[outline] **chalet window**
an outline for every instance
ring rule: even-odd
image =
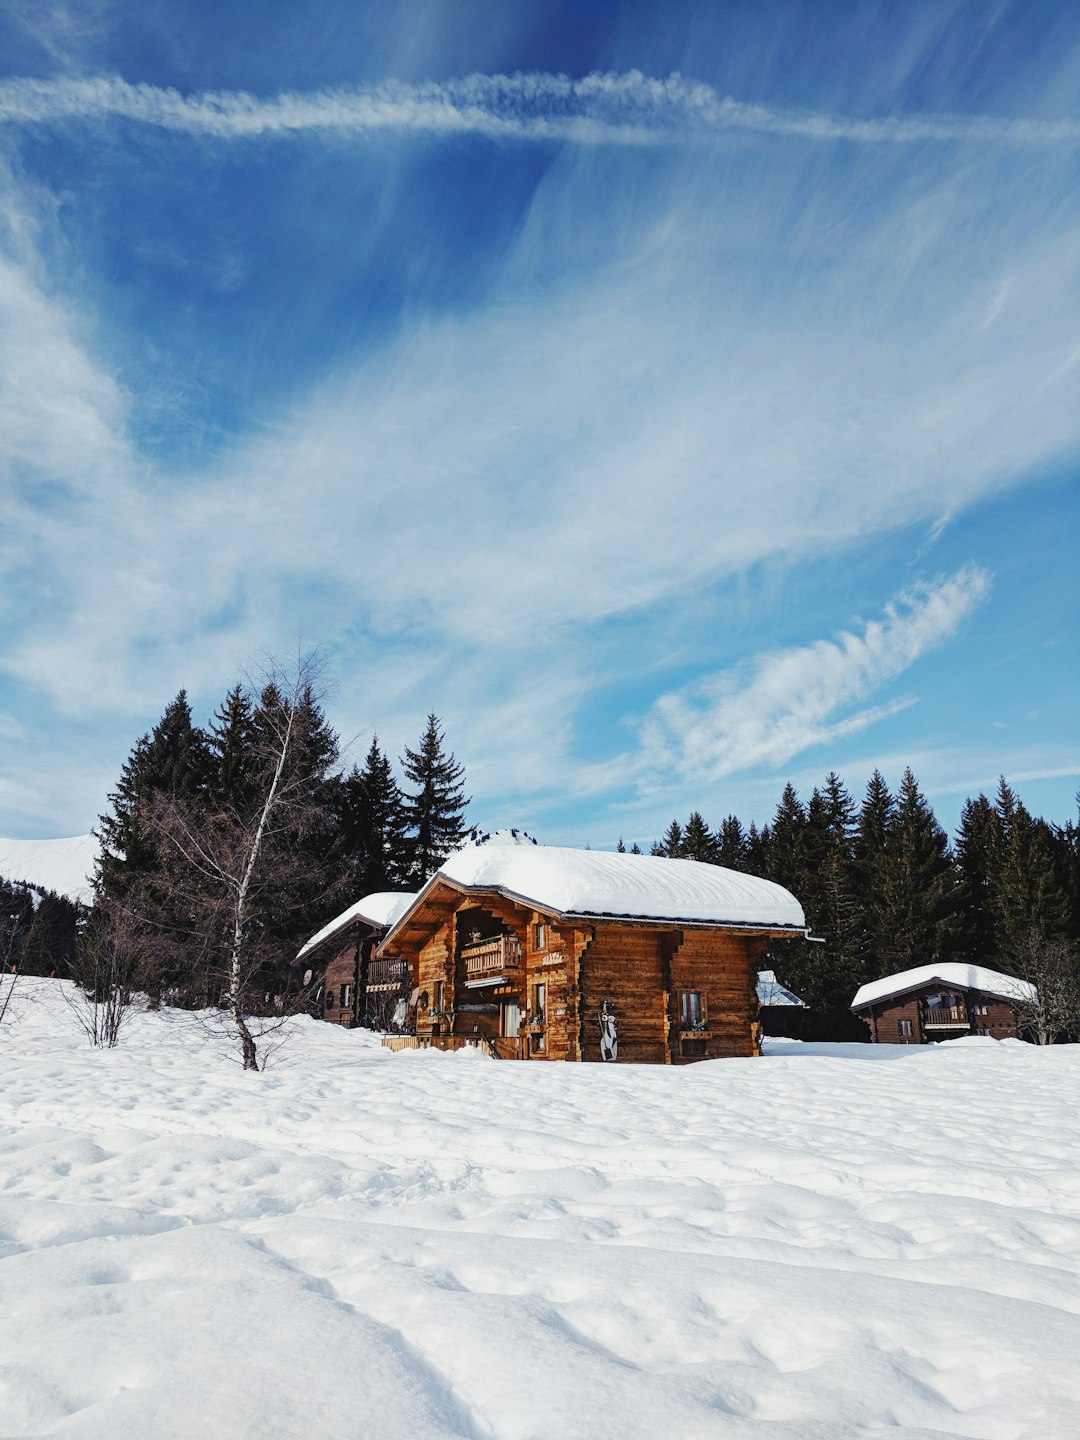
[[[988,1027],[976,1027],[976,1034],[984,1036],[988,1036],[992,1033]]]
[[[984,1003],[974,1005],[973,1009],[973,1013],[978,1016],[984,1016],[988,1014],[988,1006]]]
[[[342,986],[341,999],[341,1007],[346,1009],[350,1007],[352,999],[352,990],[353,988],[351,984],[346,984]]]
[[[441,980],[435,982],[434,991],[434,1009],[442,1012],[444,1008],[445,982]]]
[[[898,1024],[899,1034],[903,1036],[911,1036],[913,1033],[913,1027],[911,1019],[899,1019]]]
[[[329,988],[326,993],[326,997],[325,1002],[328,1009],[333,1008],[335,1004],[335,992]]]
[[[540,950],[545,947],[545,924],[541,922],[534,925],[534,949]]]
[[[705,1024],[705,1009],[701,992],[682,991],[680,997],[680,1013],[681,1025],[683,1029],[703,1029]]]

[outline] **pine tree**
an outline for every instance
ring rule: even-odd
[[[708,863],[714,862],[716,857],[716,840],[700,812],[695,810],[689,817],[682,833],[681,850],[681,857]]]
[[[807,819],[806,812],[794,788],[789,782],[785,786],[770,829],[766,853],[766,877],[783,886],[797,896],[803,877],[801,858]]]
[[[997,923],[998,961],[1005,965],[1033,931],[1044,938],[1064,934],[1068,929],[1069,909],[1063,863],[1059,870],[1058,841],[1045,821],[1033,818],[1002,775],[994,805],[997,828],[993,870],[992,901]]]
[[[957,880],[957,902],[955,941],[957,954],[970,964],[985,964],[997,957],[997,927],[993,890],[995,856],[997,849],[997,818],[987,797],[981,794],[975,799],[967,799],[962,808],[954,850],[954,862]]]
[[[46,891],[41,895],[25,935],[25,941],[19,969],[26,974],[45,976],[55,973],[61,976],[67,975],[75,954],[79,909],[75,902],[53,891]]]
[[[890,942],[890,923],[884,892],[886,867],[888,862],[888,839],[894,816],[895,802],[880,771],[875,769],[868,782],[853,841],[853,881],[856,907],[861,921],[859,943],[862,976],[866,979],[875,979],[887,972],[886,956]]]
[[[362,769],[355,767],[342,783],[340,824],[343,850],[349,866],[351,892],[357,896],[398,888],[407,880],[407,829],[401,792],[394,777],[389,759],[379,746],[377,735],[372,741]]]
[[[734,871],[745,871],[748,867],[748,841],[738,817],[731,813],[723,820],[717,838],[716,863]]]
[[[641,855],[642,852],[636,840],[632,845],[629,853],[636,855]]]
[[[663,838],[658,847],[654,846],[653,853],[666,858],[683,858],[683,833],[681,824],[676,820],[672,820],[665,833]]]
[[[188,800],[197,798],[204,790],[210,774],[210,754],[206,734],[193,725],[186,691],[180,691],[151,733],[139,739],[123,767],[117,790],[109,795],[110,813],[100,817],[98,835],[102,846],[94,878],[97,892],[118,898],[126,888],[157,868],[158,858],[154,845],[146,836],[142,818],[146,807],[157,794]]]
[[[626,853],[626,849],[623,838],[620,834],[616,848],[616,853]]]
[[[884,949],[886,973],[903,971],[947,957],[948,922],[956,907],[955,881],[948,848],[948,839],[918,787],[910,767],[903,774],[887,836],[886,862],[882,872],[883,932],[879,940]]]
[[[404,813],[409,832],[409,878],[412,885],[417,889],[435,872],[452,851],[461,845],[465,832],[465,810],[471,801],[464,796],[464,766],[456,762],[455,757],[444,753],[444,738],[437,716],[433,713],[428,716],[426,728],[416,751],[407,747],[401,763],[406,779],[412,788],[406,791]]]
[[[251,699],[239,683],[230,690],[209,727],[210,782],[209,789],[215,803],[231,807],[242,807],[249,803],[258,780],[256,745],[258,733]]]

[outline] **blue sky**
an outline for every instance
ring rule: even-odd
[[[1069,3],[533,3],[14,3],[0,13],[0,553],[5,641],[0,660],[0,833],[31,838],[89,829],[129,747],[182,685],[203,718],[253,656],[321,645],[334,681],[330,717],[362,753],[373,729],[395,755],[435,708],[467,770],[480,824],[521,823],[551,842],[649,841],[688,809],[766,820],[786,779],[806,791],[832,767],[858,792],[875,764],[895,783],[909,762],[950,828],[964,797],[1007,773],[1033,808],[1060,822],[1076,813],[1080,413],[1080,13]]]

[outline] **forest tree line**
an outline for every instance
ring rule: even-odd
[[[858,986],[881,976],[935,962],[960,961],[1018,974],[1032,937],[1073,942],[1080,938],[1080,829],[1071,822],[1059,827],[1031,814],[1004,777],[992,799],[982,794],[965,801],[953,844],[936,817],[909,768],[894,794],[876,769],[859,806],[835,771],[803,803],[791,783],[785,786],[771,822],[759,828],[730,814],[714,831],[697,810],[684,822],[673,820],[652,854],[701,860],[770,879],[790,890],[801,902],[811,933],[826,942],[786,941],[774,947],[769,960],[781,980],[815,1008],[847,1008]]]
[[[1023,943],[1033,935],[1075,942],[1080,935],[1080,830],[1071,822],[1059,827],[1031,814],[1003,777],[992,799],[982,794],[965,802],[955,840],[951,843],[909,769],[894,794],[876,770],[859,805],[834,772],[804,802],[788,783],[769,823],[745,825],[731,814],[713,830],[699,811],[671,824],[651,854],[705,861],[774,880],[797,896],[819,945],[798,940],[775,945],[769,961],[782,981],[818,1009],[846,1009],[859,983],[933,961],[960,960],[1015,973]],[[199,847],[225,861],[249,835],[266,787],[286,697],[274,681],[257,691],[234,685],[205,726],[196,725],[185,691],[176,696],[154,728],[135,743],[102,818],[93,912],[78,928],[93,939],[95,924],[126,922],[125,946],[138,960],[141,987],[183,1003],[217,1003],[228,906],[213,910],[199,865]],[[293,730],[281,786],[288,801],[266,834],[247,913],[248,999],[280,993],[301,943],[354,900],[376,890],[417,890],[466,836],[464,768],[447,749],[439,719],[431,714],[415,749],[406,748],[398,772],[375,736],[361,762],[343,766],[340,742],[310,685],[297,691],[289,713]],[[61,897],[35,895],[28,886],[2,882],[4,960],[27,973],[64,972],[75,954],[77,907]]]

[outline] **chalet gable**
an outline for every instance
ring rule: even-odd
[[[423,943],[470,894],[501,898],[506,902],[564,922],[615,921],[626,924],[731,929],[783,935],[806,932],[802,908],[789,892],[772,882],[698,861],[542,846],[514,837],[504,842],[499,832],[454,853],[428,882],[387,934],[382,947],[388,950],[400,941]]]

